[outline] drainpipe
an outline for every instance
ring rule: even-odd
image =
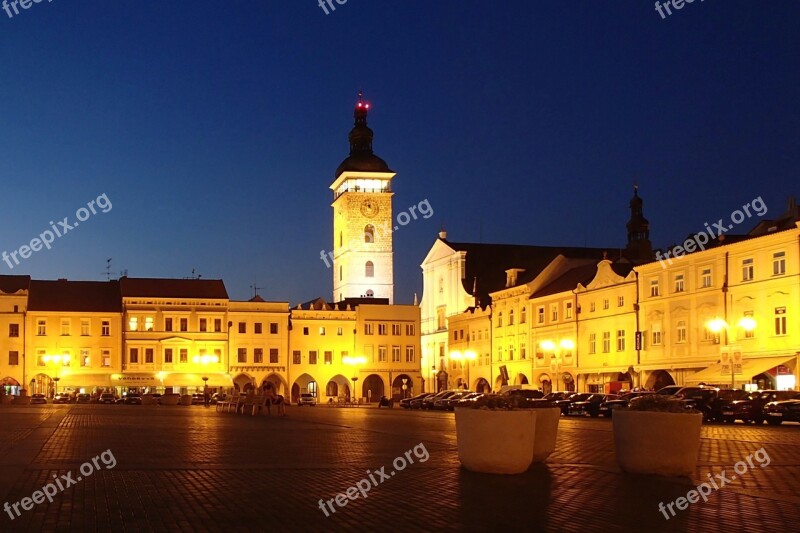
[[[722,289],[723,297],[723,306],[724,320],[727,325],[728,321],[728,313],[729,271],[729,252],[725,252],[725,270],[724,281]],[[726,327],[721,335],[724,335],[724,342],[723,346],[728,346],[728,328]]]
[[[575,383],[576,393],[578,389],[578,377],[580,369],[579,358],[580,347],[579,340],[579,319],[580,309],[578,303],[576,290],[574,288],[572,291],[574,300],[575,320],[575,362],[576,370]],[[585,390],[587,385],[584,382]]]
[[[640,297],[639,276],[638,271],[633,270],[636,278],[636,293],[634,306],[635,314],[635,320],[636,328],[634,341],[636,346],[637,366],[641,365],[641,350],[644,340],[640,328]],[[642,382],[641,367],[637,373],[638,379],[638,387],[642,388]],[[638,343],[636,342],[638,338]]]

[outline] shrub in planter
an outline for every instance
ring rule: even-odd
[[[617,462],[624,472],[643,474],[653,474],[665,476],[691,476],[695,471],[699,450],[703,415],[698,411],[686,408],[682,402],[662,395],[649,395],[632,402],[629,408],[616,410],[612,419]]]
[[[178,405],[180,401],[180,395],[176,394],[164,394],[161,398],[160,405]]]
[[[488,395],[481,398],[469,407],[456,407],[455,412],[459,460],[466,469],[476,472],[499,474],[517,474],[526,471],[532,462],[535,431],[536,411],[531,409],[518,409],[519,401],[506,396]]]
[[[527,407],[536,409],[535,436],[533,455],[533,463],[544,462],[555,450],[559,423],[561,418],[561,409],[557,407],[551,402],[538,400],[539,401],[529,401]]]

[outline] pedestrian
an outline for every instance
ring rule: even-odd
[[[210,398],[209,389],[207,383],[204,386],[204,407],[208,408],[209,406],[210,408]]]
[[[282,416],[286,416],[285,403],[284,397],[281,395],[277,395],[271,382],[265,382],[263,386],[265,395],[267,396],[267,401],[271,404],[269,405],[277,406],[278,413]]]

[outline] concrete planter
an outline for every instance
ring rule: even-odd
[[[533,455],[533,463],[544,462],[553,452],[556,446],[558,427],[561,416],[561,410],[557,407],[552,408],[547,408],[535,409],[536,416],[535,425],[535,435]]]
[[[180,405],[187,406],[191,406],[192,404],[192,396],[190,395],[182,395],[184,396],[180,396]]]
[[[637,411],[619,409],[614,413],[612,420],[617,462],[624,472],[640,474],[652,474],[664,476],[684,476],[689,477],[694,474],[698,457],[703,416],[699,413],[688,414],[663,412]]]
[[[157,403],[157,399],[150,395],[143,395],[142,398],[142,405],[156,405]]]
[[[171,406],[178,405],[180,401],[180,396],[176,394],[166,394],[161,396],[161,405],[169,405]]]
[[[456,408],[455,413],[459,459],[466,469],[474,472],[498,474],[518,474],[526,471],[532,462],[537,413],[533,410],[516,410],[512,411],[462,408]]]

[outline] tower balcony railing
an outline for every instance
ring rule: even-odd
[[[353,185],[343,184],[334,194],[334,200],[343,194],[348,192],[365,193],[386,193],[391,192],[391,186],[387,185],[382,187],[374,188],[362,187],[357,185]]]

